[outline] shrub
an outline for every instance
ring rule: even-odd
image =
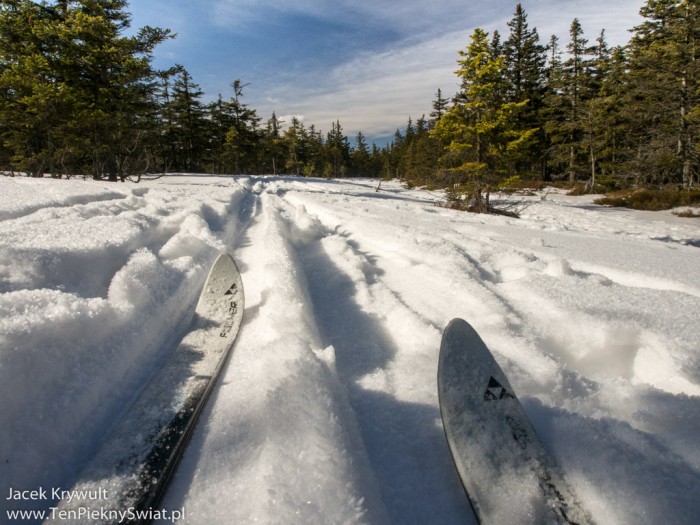
[[[595,200],[594,203],[603,205],[655,211],[665,210],[681,206],[700,206],[700,190],[681,190],[673,188],[652,189],[648,188],[640,188],[642,189],[618,191],[608,194],[604,197]]]

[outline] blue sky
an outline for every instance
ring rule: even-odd
[[[396,128],[404,129],[409,115],[415,119],[429,113],[438,88],[448,97],[455,93],[458,84],[455,75],[457,50],[465,48],[474,27],[482,27],[490,32],[497,28],[505,37],[517,0],[180,0],[131,0],[132,28],[148,25],[169,28],[179,36],[156,48],[155,66],[165,68],[177,63],[184,65],[211,101],[221,93],[224,98],[230,98],[232,80],[239,79],[245,84],[244,99],[265,120],[274,112],[287,120],[294,115],[326,132],[339,119],[346,135],[352,138],[359,130],[377,140],[393,135]],[[630,35],[628,30],[641,22],[638,12],[644,0],[530,0],[521,2],[527,14],[530,27],[536,27],[543,43],[553,34],[557,34],[563,47],[568,41],[568,29],[575,16],[581,21],[586,36],[592,43],[604,28],[610,45],[627,43]]]

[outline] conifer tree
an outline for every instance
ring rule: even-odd
[[[327,135],[325,147],[327,154],[327,165],[324,173],[326,177],[333,178],[341,177],[345,175],[349,161],[350,151],[350,147],[346,136],[344,134],[340,122],[337,121],[332,124],[331,130]]]
[[[272,174],[277,174],[279,169],[283,169],[284,165],[284,158],[285,148],[281,131],[282,125],[285,123],[279,119],[274,111],[267,122],[263,140],[265,151],[265,164],[266,169],[270,169]]]
[[[593,47],[589,51],[592,57],[589,62],[587,74],[587,96],[581,97],[579,113],[583,138],[582,142],[588,157],[590,178],[588,182],[588,191],[593,191],[596,187],[599,168],[599,163],[606,152],[606,147],[612,131],[613,112],[615,108],[616,102],[613,96],[608,94],[614,87],[607,83],[611,68],[611,53],[605,38],[605,31],[603,30]]]
[[[443,115],[447,112],[450,103],[449,99],[443,97],[441,89],[438,89],[435,97],[436,97],[432,104],[432,110],[430,114],[431,119],[430,121],[431,129],[436,122],[440,120]]]
[[[323,134],[320,130],[316,130],[315,125],[311,124],[306,132],[305,163],[304,168],[304,176],[321,176],[326,166],[326,154]]]
[[[292,120],[284,135],[285,142],[287,146],[287,159],[285,165],[287,173],[292,173],[298,176],[302,175],[304,164],[304,152],[305,130],[302,122],[296,117],[292,117]]]
[[[250,108],[243,101],[243,89],[247,86],[237,79],[230,85],[233,89],[233,95],[230,101],[221,104],[221,111],[220,120],[229,125],[225,135],[225,140],[221,154],[225,171],[232,171],[236,173],[256,173],[259,159],[260,134],[258,128],[259,120],[256,110]]]
[[[461,81],[461,87],[451,108],[436,125],[432,133],[447,143],[447,152],[441,160],[453,178],[453,182],[461,184],[460,192],[474,211],[481,212],[491,211],[489,196],[503,180],[513,174],[514,160],[529,144],[536,130],[517,130],[517,115],[523,110],[525,103],[507,101],[504,80],[504,56],[494,56],[492,46],[488,39],[488,33],[478,27],[473,33],[466,51],[460,51],[458,75]]]
[[[371,176],[370,153],[364,134],[360,131],[356,136],[355,141],[355,146],[351,152],[350,156],[351,168],[352,173],[356,176],[363,177]]]
[[[518,171],[543,172],[545,163],[544,142],[544,126],[542,109],[544,105],[546,50],[540,43],[536,28],[530,29],[527,19],[527,15],[521,4],[517,4],[513,17],[508,23],[510,31],[503,47],[504,64],[507,83],[508,100],[514,102],[527,102],[526,108],[518,115],[518,128],[522,130],[537,129],[537,135],[530,148],[518,162]]]
[[[208,147],[208,122],[205,118],[206,111],[201,101],[203,93],[198,84],[194,83],[190,74],[183,66],[176,66],[177,76],[173,84],[171,93],[165,109],[170,119],[170,127],[171,131],[169,139],[172,143],[172,148],[175,153],[173,169],[188,171],[196,171],[202,169],[202,162]]]
[[[3,2],[0,12],[0,94],[3,98],[0,108],[0,118],[4,124],[2,138],[12,152],[15,166],[39,173],[43,170],[59,171],[58,164],[67,170],[87,171],[97,178],[121,179],[144,168],[146,149],[152,145],[155,87],[155,72],[150,65],[152,50],[169,35],[169,31],[145,26],[132,37],[122,36],[130,24],[126,0],[93,0],[46,2],[39,4],[25,0]]]
[[[634,120],[627,110],[625,101],[629,91],[628,64],[624,48],[618,46],[612,49],[605,61],[605,75],[599,75],[599,85],[596,96],[585,103],[585,110],[590,118],[590,129],[589,138],[592,150],[591,165],[591,186],[595,187],[597,171],[612,178],[610,185],[614,185],[614,179],[625,174],[629,166],[630,153],[634,148]]]
[[[0,110],[2,141],[15,168],[28,171],[34,175],[40,175],[47,169],[53,174],[57,172],[56,160],[61,157],[61,138],[69,122],[62,116],[70,101],[58,80],[62,75],[60,64],[51,58],[61,56],[60,34],[64,29],[57,14],[43,6],[28,1],[18,0],[0,4],[0,95],[2,99]]]
[[[574,19],[570,27],[570,40],[567,46],[568,56],[567,60],[561,62],[556,59],[550,64],[549,78],[550,88],[547,104],[548,120],[545,126],[551,143],[550,151],[552,160],[555,164],[564,165],[570,182],[575,182],[579,174],[587,173],[588,164],[586,154],[587,150],[584,136],[585,124],[582,110],[583,102],[591,96],[589,49],[587,40],[583,35],[583,30],[578,19]]]
[[[686,187],[692,186],[698,179],[698,137],[700,132],[698,79],[700,64],[700,6],[697,1],[683,0],[648,0],[639,12],[647,20],[634,29],[634,35],[630,45],[631,106],[635,109],[641,127],[635,165],[638,178],[658,183],[677,182]]]

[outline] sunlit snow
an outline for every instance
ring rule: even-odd
[[[547,448],[561,466],[583,505],[599,524],[692,524],[700,514],[700,225],[696,219],[594,206],[590,197],[569,197],[556,192],[523,198],[529,205],[519,219],[468,214],[437,206],[440,194],[384,182],[378,192],[375,181],[248,177],[170,176],[135,184],[0,177],[0,522],[12,508],[47,510],[55,500],[8,501],[8,489],[68,488],[108,431],[185,333],[208,268],[219,253],[230,251],[240,267],[247,296],[242,330],[163,502],[163,509],[185,509],[185,523],[373,523],[475,523],[442,432],[436,386],[437,359],[442,330],[454,316],[469,320],[493,351]]]

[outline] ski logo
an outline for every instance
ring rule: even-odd
[[[516,397],[505,388],[491,375],[486,391],[484,393],[484,401],[491,401],[503,399],[513,399]]]
[[[233,296],[226,299],[227,303],[227,318],[223,325],[220,333],[220,337],[228,337],[235,324],[235,319],[239,311],[238,301],[232,297],[237,295],[239,291],[237,283],[234,281],[224,294],[224,296]]]
[[[235,318],[238,313],[238,305],[237,301],[231,300],[228,305],[227,312],[228,316],[227,320],[223,323],[222,329],[220,333],[220,337],[227,337],[230,333],[235,324]]]

